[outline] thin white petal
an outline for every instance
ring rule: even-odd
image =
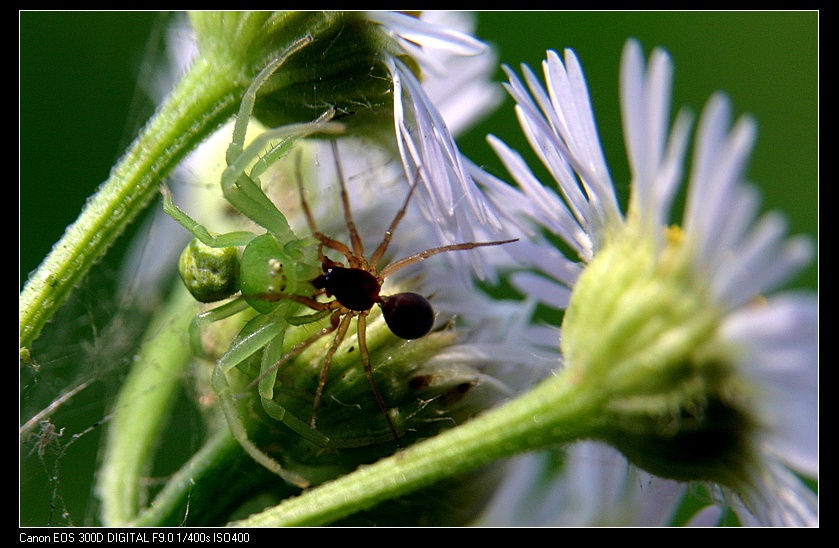
[[[570,289],[544,277],[527,272],[517,272],[512,274],[510,280],[514,287],[526,295],[536,298],[541,302],[557,309],[566,309],[570,298]]]
[[[817,302],[814,295],[806,293],[788,293],[775,296],[767,304],[744,307],[726,318],[721,328],[723,340],[735,343],[742,353],[739,365],[740,372],[749,378],[759,391],[757,415],[763,420],[767,442],[779,457],[803,473],[818,475],[818,331]]]
[[[488,140],[506,168],[523,190],[526,197],[527,211],[532,217],[561,237],[576,250],[581,257],[591,256],[592,252],[585,228],[580,225],[562,200],[536,179],[521,156],[496,138],[489,136]]]
[[[443,49],[458,55],[476,55],[481,53],[488,47],[484,43],[469,35],[450,28],[432,24],[412,16],[398,12],[386,11],[384,12],[368,12],[368,18],[381,24],[394,35],[423,46]]]

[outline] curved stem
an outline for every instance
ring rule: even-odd
[[[196,302],[182,286],[178,285],[165,308],[156,317],[147,330],[146,339],[120,391],[114,410],[114,418],[109,426],[102,463],[97,483],[97,492],[102,503],[102,521],[106,526],[119,526],[131,522],[136,516],[140,505],[142,480],[151,468],[160,435],[190,359],[189,346],[184,343],[187,326],[197,310]]]
[[[439,481],[521,452],[593,436],[600,428],[598,409],[601,403],[598,397],[589,397],[593,392],[578,390],[570,375],[559,375],[545,381],[530,392],[469,422],[409,448],[383,460],[313,489],[295,498],[289,499],[274,508],[235,523],[239,526],[310,526],[327,524],[395,497],[401,496]]]
[[[160,182],[193,147],[233,114],[244,90],[235,77],[237,70],[220,62],[211,63],[200,57],[145,127],[105,182],[88,202],[78,218],[67,230],[38,268],[30,277],[20,295],[20,348],[27,348],[39,335],[44,325],[66,299],[74,287],[134,218],[152,199]]]
[[[153,502],[131,522],[132,526],[146,527],[206,525],[215,523],[229,511],[229,506],[244,497],[257,493],[262,486],[270,483],[281,497],[284,488],[288,495],[299,491],[277,480],[276,476],[253,461],[227,428],[222,428],[205,443],[179,471],[170,478],[165,487],[155,498]],[[234,476],[237,481],[229,481]]]

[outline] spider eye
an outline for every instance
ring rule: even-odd
[[[434,314],[432,306],[426,298],[416,293],[406,292],[382,298],[381,306],[386,323],[394,334],[404,339],[417,339],[429,333],[434,324]]]
[[[262,314],[268,314],[277,308],[278,302],[263,299],[257,296],[267,294],[279,294],[286,293],[289,282],[287,269],[284,265],[282,248],[276,238],[271,233],[265,233],[253,239],[245,248],[242,255],[242,265],[241,288],[242,296],[250,306]]]

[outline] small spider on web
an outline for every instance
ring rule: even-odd
[[[43,459],[47,448],[54,444],[60,444],[60,439],[64,433],[65,429],[63,426],[59,431],[54,424],[47,418],[39,422],[39,432],[31,432],[31,436],[35,439],[35,443],[30,451],[29,456],[37,451],[39,458]]]

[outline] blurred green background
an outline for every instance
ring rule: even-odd
[[[516,67],[523,62],[537,70],[546,49],[574,48],[585,70],[608,163],[624,199],[628,177],[618,106],[618,70],[622,46],[628,37],[638,38],[648,54],[656,45],[668,50],[675,64],[674,109],[686,105],[698,114],[711,93],[722,89],[731,97],[735,114],[753,113],[759,125],[759,136],[748,173],[764,192],[763,209],[780,209],[788,215],[792,232],[818,235],[818,12],[483,12],[479,14],[477,36],[495,45],[501,62]],[[77,215],[87,199],[97,188],[154,108],[139,82],[149,83],[149,69],[166,30],[167,17],[157,12],[20,12],[20,287]],[[21,524],[63,523],[48,506],[56,500],[56,489],[76,524],[90,523],[91,470],[63,472],[61,485],[44,481],[51,471],[22,449]],[[459,140],[463,152],[498,175],[508,179],[484,139],[491,132],[524,153],[527,149],[508,99],[498,110]],[[96,464],[96,431],[88,436],[90,448],[77,447],[75,460],[63,459],[62,470],[80,462]],[[74,416],[76,433],[103,418],[102,406],[92,403],[90,417]],[[792,285],[816,289],[818,269],[816,261]],[[116,269],[130,232],[104,261],[105,269]],[[43,372],[56,385],[74,375]],[[86,394],[91,403],[104,397],[100,391]],[[80,312],[79,323],[90,321]],[[496,80],[504,79],[499,69]]]

